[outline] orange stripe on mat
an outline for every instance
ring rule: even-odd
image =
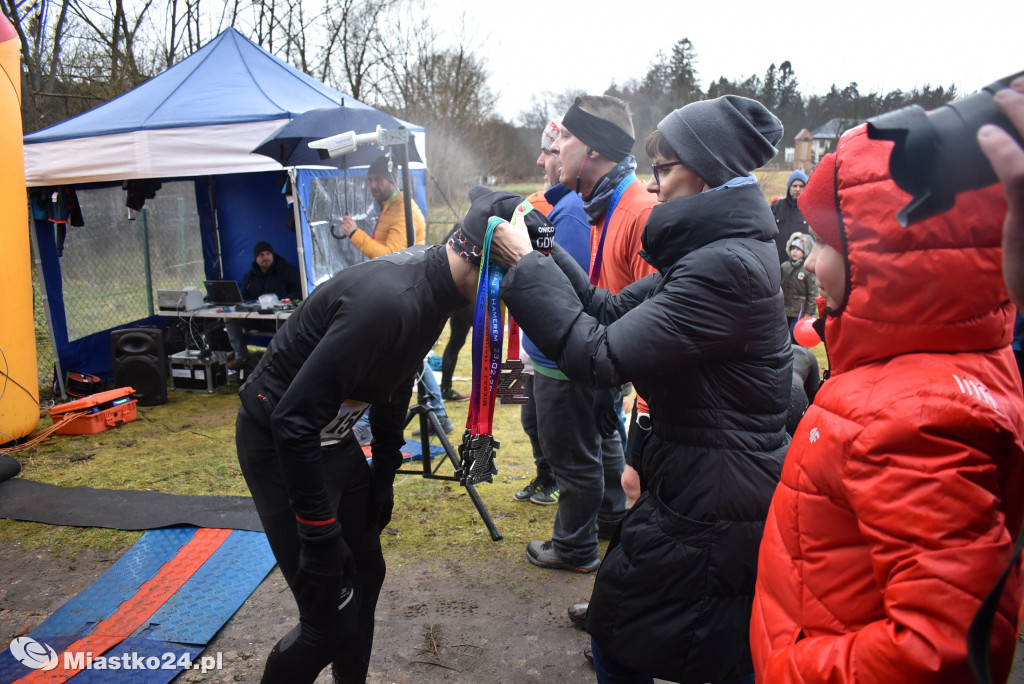
[[[180,548],[176,556],[163,565],[157,573],[143,584],[132,598],[126,601],[109,617],[99,623],[89,635],[69,645],[64,652],[79,653],[91,653],[93,657],[101,655],[129,637],[149,619],[214,553],[234,530],[227,529],[211,529],[199,528],[192,539]],[[50,671],[37,670],[15,682],[28,684],[65,682],[84,668],[66,669],[62,667],[63,657],[59,656],[58,667]]]

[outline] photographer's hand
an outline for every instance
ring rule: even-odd
[[[1024,150],[1004,130],[994,125],[985,125],[978,130],[978,142],[1004,187],[1008,208],[1003,235],[1003,254],[1004,276],[1011,299],[1020,308],[1024,308]],[[1024,77],[1016,79],[1011,85],[1011,89],[1001,90],[995,95],[995,102],[1015,127],[1024,135]]]

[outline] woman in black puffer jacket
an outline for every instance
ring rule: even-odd
[[[604,559],[595,584],[587,619],[599,682],[618,675],[632,681],[732,682],[752,679],[748,635],[759,542],[788,442],[785,427],[792,375],[792,359],[780,285],[775,222],[751,171],[771,159],[783,131],[777,119],[757,101],[728,96],[690,104],[665,118],[647,142],[656,175],[648,187],[663,202],[652,211],[642,236],[644,258],[659,270],[614,295],[591,286],[585,273],[557,250],[553,257],[532,253],[526,236],[503,225],[496,233],[498,260],[512,267],[502,281],[501,296],[531,339],[573,380],[603,388],[631,380],[650,406],[651,426],[631,464],[639,471],[643,493],[625,518]]]

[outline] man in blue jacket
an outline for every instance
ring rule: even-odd
[[[586,573],[596,570],[599,564],[598,533],[608,535],[626,511],[626,497],[620,480],[624,466],[623,446],[612,422],[602,429],[598,407],[604,408],[607,402],[599,402],[597,394],[607,395],[608,390],[597,390],[571,380],[524,335],[522,345],[534,364],[533,393],[537,439],[546,463],[551,469],[554,481],[530,496],[534,503],[557,503],[558,507],[551,539],[531,541],[527,547],[527,560],[540,567]],[[545,171],[545,179],[552,186],[543,194],[552,207],[548,217],[556,229],[557,241],[583,269],[589,269],[591,228],[580,196],[558,181],[562,162],[550,149],[560,133],[559,122],[551,121],[542,134],[542,148],[537,162]]]

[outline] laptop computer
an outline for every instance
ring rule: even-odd
[[[217,280],[215,281],[205,281],[205,285],[207,293],[207,301],[213,305],[234,305],[244,303],[237,282],[232,280]]]

